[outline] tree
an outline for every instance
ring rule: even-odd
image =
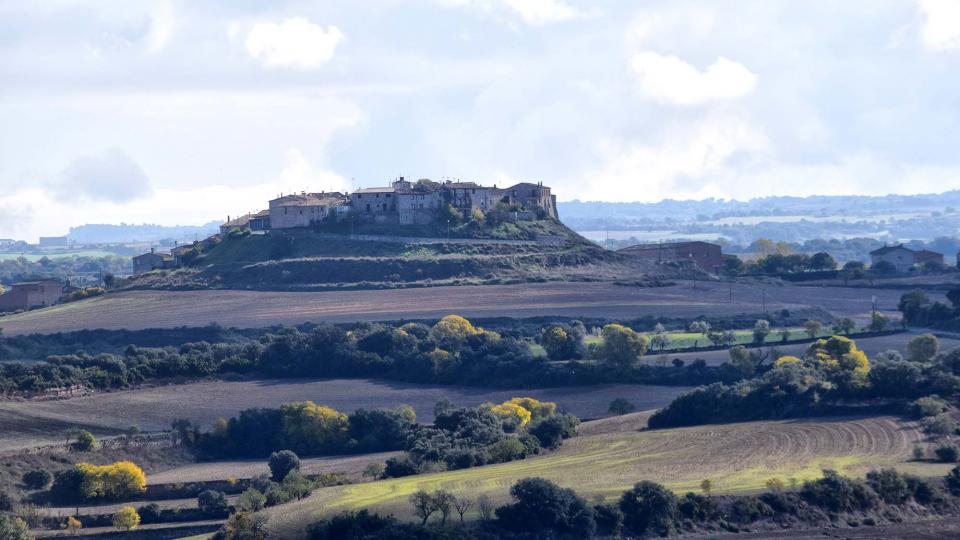
[[[765,357],[758,351],[752,351],[743,346],[735,346],[730,348],[728,352],[729,358],[729,363],[743,375],[747,377],[754,375]]]
[[[612,400],[608,408],[608,412],[618,415],[622,415],[630,413],[635,410],[635,405],[626,399],[621,397],[622,398],[616,398]]]
[[[925,363],[930,361],[936,356],[939,351],[939,340],[935,335],[927,333],[912,338],[907,344],[907,360],[913,362],[918,362]]]
[[[464,516],[467,511],[473,506],[473,501],[470,499],[462,496],[460,497],[453,497],[452,503],[459,516],[460,522],[462,525],[464,522]]]
[[[457,315],[448,315],[443,318],[431,328],[431,337],[441,349],[454,352],[459,351],[470,336],[483,332],[466,319]]]
[[[79,432],[77,436],[77,441],[75,445],[75,449],[82,451],[91,451],[95,449],[97,445],[97,440],[95,436],[88,431],[84,430]]]
[[[136,529],[140,524],[141,517],[133,507],[127,506],[128,507],[123,507],[113,516],[112,521],[113,526],[119,530],[128,531]]]
[[[563,360],[567,347],[567,342],[568,336],[565,330],[561,326],[553,325],[544,328],[541,332],[541,343],[550,359],[559,360]]]
[[[761,319],[756,321],[753,330],[753,342],[758,345],[762,345],[766,340],[771,330],[770,328],[770,324],[767,320]]]
[[[698,333],[706,336],[711,328],[710,323],[700,320],[702,321],[695,321],[690,324],[689,329],[690,333]]]
[[[849,318],[840,318],[834,325],[834,331],[839,334],[848,335],[856,329],[856,322]]]
[[[677,498],[672,492],[661,485],[650,481],[641,481],[621,496],[619,506],[624,515],[624,523],[631,530],[639,534],[644,534],[649,531],[662,535],[667,535],[672,531],[677,507]]]
[[[252,487],[245,490],[238,499],[237,504],[237,508],[242,511],[249,512],[255,512],[263,509],[266,505],[267,499],[265,495],[255,488]]]
[[[549,481],[541,478],[527,478],[520,480],[511,487],[510,493],[514,500],[514,503],[495,509],[500,526],[511,531],[533,533],[540,535],[554,533],[560,537],[590,538],[593,534],[596,526],[592,508],[571,489],[564,489]]]
[[[650,346],[662,352],[670,343],[670,338],[668,334],[664,332],[656,332],[650,339]]]
[[[811,256],[809,261],[809,265],[812,270],[834,270],[837,266],[837,262],[829,253],[823,252],[819,252]]]
[[[66,521],[66,527],[70,534],[77,534],[79,530],[83,529],[83,525],[80,520],[73,516],[69,516]],[[0,533],[0,538],[8,538],[1,533]]]
[[[238,512],[229,518],[216,536],[225,540],[264,540],[266,537],[265,527],[268,517],[260,514],[252,514],[248,512]]]
[[[701,491],[708,497],[712,496],[711,495],[712,487],[712,481],[709,479],[704,479],[700,484]]]
[[[622,367],[629,367],[638,359],[646,353],[648,342],[646,337],[625,326],[618,324],[609,324],[604,326],[602,332],[603,342],[598,351],[599,356],[607,362]]]
[[[481,226],[485,223],[486,219],[486,215],[481,209],[477,208],[473,208],[470,214],[470,218],[471,222]]]
[[[437,490],[432,496],[434,506],[441,515],[441,525],[445,525],[451,511],[452,511],[454,502],[456,499],[452,493],[444,490]]]
[[[433,498],[429,493],[422,489],[421,489],[410,495],[409,500],[414,509],[415,515],[421,518],[421,526],[425,525],[430,516],[437,511]]]
[[[876,275],[886,276],[893,275],[897,273],[897,269],[895,265],[888,261],[879,261],[870,267],[870,272]]]
[[[51,473],[43,469],[35,469],[24,473],[22,480],[27,489],[36,490],[41,490],[46,488],[51,482],[53,478]]]
[[[363,476],[369,477],[373,479],[378,479],[384,476],[385,469],[385,465],[381,463],[369,463],[365,468],[363,472]]]
[[[281,405],[283,439],[289,448],[306,453],[318,453],[338,447],[345,437],[348,427],[348,419],[346,415],[329,407],[319,405],[310,400],[302,402],[297,402]]]
[[[291,496],[299,500],[307,496],[311,493],[315,486],[314,482],[305,476],[301,474],[299,470],[294,470],[287,474],[281,485],[283,490]]]
[[[822,330],[823,325],[820,321],[816,320],[809,320],[804,323],[804,327],[805,331],[809,338],[816,338]]]
[[[228,505],[225,493],[221,491],[209,490],[205,490],[198,495],[197,500],[198,507],[202,512],[209,513],[217,513],[226,512]]]
[[[869,329],[873,332],[882,332],[885,328],[889,322],[888,317],[882,313],[878,311],[874,311],[871,316],[871,321],[869,325]]]
[[[271,473],[271,478],[277,482],[282,482],[291,471],[299,470],[301,466],[301,462],[297,454],[289,450],[282,450],[271,454],[269,458],[268,463]]]

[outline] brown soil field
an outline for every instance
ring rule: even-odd
[[[752,284],[734,284],[732,303],[729,284],[716,282],[687,282],[667,287],[640,287],[622,286],[607,282],[555,282],[535,284],[440,287],[409,289],[308,292],[267,292],[228,290],[170,291],[128,291],[0,318],[0,326],[5,334],[48,333],[89,329],[137,329],[204,325],[213,322],[229,327],[262,327],[279,324],[298,324],[306,322],[342,322],[438,318],[454,312],[469,317],[503,317],[560,316],[601,317],[625,319],[648,315],[674,317],[752,313],[785,309],[822,308],[836,315],[864,320],[869,316],[872,298],[877,297],[880,309],[894,315],[902,290],[882,290],[834,287],[764,286]]]
[[[584,425],[585,432],[600,432],[568,440],[558,452],[509,463],[352,485],[323,488],[304,500],[270,510],[270,529],[286,537],[301,534],[306,524],[320,517],[343,510],[371,508],[408,518],[412,515],[406,498],[417,489],[444,489],[473,498],[485,493],[496,502],[506,502],[508,489],[520,478],[539,476],[575,489],[586,498],[614,499],[635,482],[646,479],[660,482],[676,492],[696,491],[703,478],[711,478],[717,494],[761,490],[769,478],[805,480],[818,477],[824,467],[857,477],[872,469],[891,466],[924,475],[943,475],[950,465],[910,462],[911,449],[923,437],[916,425],[902,423],[891,417],[849,417],[755,422],[663,430],[607,432],[607,428]]]
[[[494,390],[453,386],[434,386],[360,379],[328,380],[280,379],[218,380],[105,393],[61,400],[39,401],[0,401],[0,452],[63,442],[62,434],[69,428],[80,426],[100,436],[114,434],[134,425],[145,431],[168,430],[172,419],[189,418],[208,428],[217,418],[233,416],[243,409],[253,407],[275,407],[291,401],[311,400],[347,412],[360,408],[391,407],[405,404],[413,406],[422,422],[432,422],[434,404],[443,398],[460,405],[476,405],[487,401],[498,402],[520,395],[557,402],[560,408],[583,418],[593,418],[605,415],[610,401],[617,397],[626,397],[641,409],[653,409],[664,405],[689,388],[634,385],[606,385],[536,389]]]

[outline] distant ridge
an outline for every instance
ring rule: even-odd
[[[154,224],[87,224],[71,228],[67,236],[69,240],[80,243],[111,243],[134,242],[150,242],[168,239],[184,241],[191,241],[195,239],[202,239],[219,231],[220,222],[212,221],[203,225],[166,226]]]

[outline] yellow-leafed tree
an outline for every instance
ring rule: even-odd
[[[346,415],[329,407],[318,405],[311,401],[306,401],[286,404],[281,406],[284,439],[288,446],[302,453],[318,452],[337,445],[346,434],[348,427],[348,419]]]
[[[140,524],[141,519],[135,508],[127,506],[120,509],[113,517],[112,523],[118,530],[129,531],[137,528]]]

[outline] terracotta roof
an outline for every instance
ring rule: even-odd
[[[870,252],[870,255],[883,255],[895,251],[900,250],[904,250],[912,253],[915,251],[905,247],[901,244],[897,245],[889,246],[885,246],[877,249]]]

